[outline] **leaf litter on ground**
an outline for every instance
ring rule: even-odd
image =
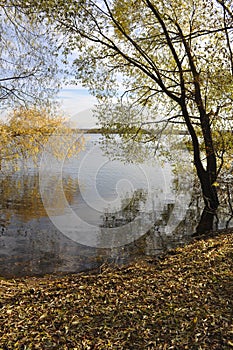
[[[151,349],[188,349],[209,350],[233,349],[233,231],[227,231],[212,237],[196,240],[187,246],[178,248],[159,258],[148,257],[123,267],[105,266],[97,271],[61,276],[30,277],[11,279],[0,278],[0,349],[81,349],[130,349],[134,350]]]

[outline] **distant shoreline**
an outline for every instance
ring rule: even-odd
[[[101,128],[92,128],[88,129],[86,128],[82,128],[80,129],[74,129],[72,130],[79,133],[92,134],[120,134],[120,132],[115,130],[108,130]],[[181,131],[173,131],[173,134],[182,135],[188,135],[188,132],[183,130],[179,130]],[[153,134],[153,130],[149,131],[142,129],[141,132],[145,134]],[[163,133],[166,135],[166,132]],[[132,133],[133,135],[133,132]]]

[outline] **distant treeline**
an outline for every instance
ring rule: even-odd
[[[90,129],[73,129],[73,131],[78,133],[93,134],[121,134],[121,130],[112,129],[108,128],[107,129],[103,128],[92,128]],[[148,130],[144,129],[140,129],[140,133],[143,134],[155,134],[159,131]],[[172,133],[182,135],[186,135],[188,134],[187,131],[183,130],[172,130]],[[135,132],[135,127],[132,131],[131,129],[132,134],[136,133]],[[128,133],[130,133],[130,129],[129,128]]]

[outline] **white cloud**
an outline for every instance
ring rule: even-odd
[[[65,88],[61,90],[58,96],[58,99],[61,104],[62,109],[68,117],[70,117],[72,122],[74,123],[76,127],[81,128],[90,128],[96,126],[96,120],[93,116],[91,110],[97,102],[95,98],[88,93],[88,91],[80,86],[75,87],[71,86]]]

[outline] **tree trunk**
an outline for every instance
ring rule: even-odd
[[[198,236],[206,233],[213,230],[214,218],[216,214],[215,212],[209,210],[209,208],[205,206],[205,207],[202,213],[201,218],[196,229],[196,232],[192,235],[194,236]]]
[[[207,171],[199,173],[198,174],[201,184],[203,197],[205,204],[205,206],[201,216],[201,218],[195,232],[193,236],[204,234],[212,230],[213,230],[214,219],[216,216],[216,212],[219,205],[218,195],[217,194],[216,187],[212,185],[212,176],[209,176],[208,172]]]
[[[190,118],[185,101],[184,99],[181,102],[182,113],[184,117],[188,130],[192,139],[194,158],[194,164],[196,168],[198,177],[201,185],[202,193],[205,205],[200,221],[196,229],[195,235],[205,234],[207,232],[213,229],[214,218],[219,204],[217,192],[214,183],[217,178],[217,164],[212,137],[211,126],[209,116],[206,112],[202,101],[201,92],[198,81],[199,75],[196,70],[195,66],[193,66],[192,58],[190,55],[190,61],[193,67],[193,74],[196,78],[195,85],[195,96],[199,111],[203,139],[205,148],[206,160],[206,170],[204,167],[201,158],[200,146],[198,137]]]

